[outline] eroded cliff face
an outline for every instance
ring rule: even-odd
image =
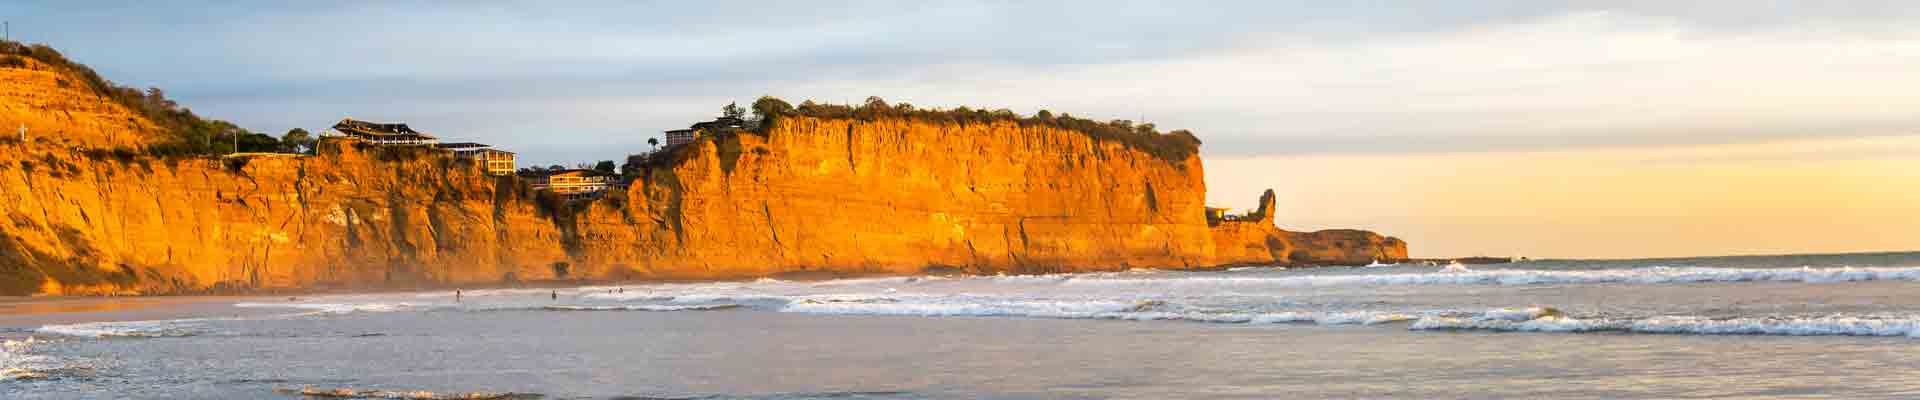
[[[914,273],[929,270],[1030,273],[1140,267],[1189,268],[1211,264],[1212,245],[1203,213],[1205,187],[1198,158],[1168,162],[1112,142],[1099,142],[1077,132],[1007,122],[961,125],[902,120],[858,121],[795,117],[782,119],[764,134],[735,135],[692,143],[681,163],[649,170],[624,192],[624,203],[603,200],[570,219],[577,225],[577,254],[583,265],[632,270],[649,277],[708,278],[759,276],[795,271]]]
[[[94,158],[71,148],[0,144],[0,262],[4,294],[115,294],[187,292],[221,288],[237,289],[348,286],[404,286],[434,283],[498,281],[512,272],[538,278],[549,271],[518,271],[565,258],[555,226],[516,185],[479,174],[467,162],[434,156],[386,162],[351,146],[328,146],[320,157],[264,157],[247,160],[185,159],[179,160]]]
[[[93,91],[85,81],[71,73],[30,58],[11,57],[23,65],[18,67],[0,67],[0,126],[0,136],[18,139],[21,128],[25,128],[27,138],[45,140],[67,145],[106,148],[125,146],[132,147],[150,144],[150,139],[163,135],[156,124],[137,115],[118,103]]]
[[[641,173],[630,185],[594,200],[560,201],[530,193],[518,178],[485,176],[475,165],[436,151],[323,142],[318,155],[163,159],[136,153],[105,151],[141,145],[157,127],[117,105],[59,85],[59,74],[30,68],[0,68],[1,127],[29,123],[29,140],[0,137],[0,294],[139,294],[287,288],[410,287],[562,279],[724,279],[803,274],[916,273],[1040,273],[1138,268],[1188,269],[1243,264],[1354,264],[1406,258],[1405,243],[1363,231],[1287,232],[1274,227],[1271,190],[1255,217],[1210,224],[1206,218],[1204,173],[1197,157],[1171,161],[1074,131],[1008,122],[959,124],[905,119],[858,120],[785,117],[762,132],[703,138]]]

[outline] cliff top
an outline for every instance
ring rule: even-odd
[[[242,151],[254,134],[226,121],[204,119],[169,98],[158,88],[138,89],[119,85],[102,77],[90,67],[72,60],[49,46],[0,40],[0,109],[7,125],[5,131],[11,134],[16,123],[29,128],[29,137],[55,137],[88,147],[119,147],[142,148],[160,155],[221,154],[232,152],[231,141],[209,139],[242,134]]]
[[[1056,115],[1046,109],[1029,116],[1023,116],[1004,108],[991,111],[962,106],[951,109],[921,109],[907,103],[889,104],[879,97],[870,97],[860,106],[821,104],[808,100],[796,107],[778,98],[764,96],[751,105],[754,116],[762,130],[784,116],[801,116],[832,119],[853,119],[867,121],[895,118],[957,124],[1012,122],[1024,125],[1043,125],[1085,134],[1097,141],[1117,142],[1177,165],[1196,155],[1201,141],[1189,131],[1183,129],[1164,133],[1158,131],[1154,124],[1122,120],[1101,122],[1080,118],[1064,113]],[[730,104],[729,114],[737,113]]]

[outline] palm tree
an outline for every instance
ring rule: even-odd
[[[659,141],[657,138],[648,138],[647,141],[651,147],[657,148]]]

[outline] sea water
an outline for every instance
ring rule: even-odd
[[[1466,267],[1410,264],[1300,269],[1253,267],[1214,272],[1137,271],[1029,276],[896,277],[821,281],[757,281],[480,290],[318,296],[232,304],[231,313],[186,319],[9,327],[0,354],[0,398],[296,398],[303,388],[381,397],[447,398],[508,392],[554,399],[707,398],[793,399],[1048,398],[1583,398],[1781,397],[1920,398],[1920,253],[1871,254],[1608,261],[1545,261]]]

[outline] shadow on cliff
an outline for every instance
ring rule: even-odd
[[[70,226],[61,225],[51,228],[56,239],[73,255],[61,256],[39,251],[22,243],[20,238],[13,236],[0,236],[0,295],[175,293],[195,286],[189,283],[172,280],[156,268],[134,266],[122,263],[103,269],[102,252],[92,245],[84,233]],[[17,227],[32,221],[18,214],[12,216]]]

